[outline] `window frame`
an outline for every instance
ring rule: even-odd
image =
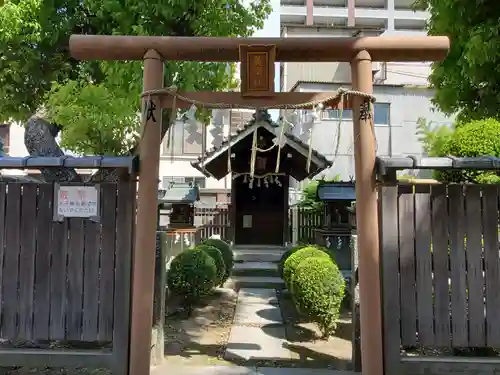
[[[374,105],[374,126],[390,126],[391,116],[390,109],[391,111],[391,103],[379,102],[375,102]],[[326,121],[340,121],[339,115],[342,110],[336,109],[329,109],[327,110],[321,111],[320,119]],[[378,105],[383,105],[387,110],[387,114],[385,117],[387,118],[387,122],[376,122],[375,110]],[[352,121],[353,117],[353,113],[352,109],[344,109],[342,115],[343,113],[342,120],[345,121]]]

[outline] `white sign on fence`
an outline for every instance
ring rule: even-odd
[[[99,190],[94,186],[63,186],[59,185],[56,192],[57,206],[57,214],[61,217],[77,217],[82,218],[99,217]]]

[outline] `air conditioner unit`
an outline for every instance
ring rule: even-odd
[[[385,62],[377,62],[372,64],[372,72],[374,80],[374,83],[383,83],[387,78],[387,63]]]

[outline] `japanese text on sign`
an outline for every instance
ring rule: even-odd
[[[93,217],[98,216],[98,192],[96,188],[92,186],[60,186],[58,192],[58,204],[57,209],[58,215],[65,217]]]

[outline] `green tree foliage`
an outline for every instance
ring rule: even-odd
[[[445,61],[434,63],[430,81],[436,90],[435,103],[439,109],[448,114],[459,113],[460,120],[465,121],[490,117],[500,118],[500,92],[498,88],[500,84],[500,29],[498,25],[500,17],[500,8],[494,0],[473,1],[467,0],[416,0],[416,6],[429,9],[431,15],[428,25],[428,34],[433,35],[445,35],[451,38],[451,49]]]
[[[449,138],[453,135],[454,129],[448,126],[444,125],[435,125],[431,122],[427,122],[424,117],[417,120],[417,135],[419,139],[423,146],[425,152],[428,156],[433,157],[444,156],[444,148]]]
[[[123,155],[134,146],[136,140],[139,117],[132,102],[123,96],[115,96],[115,92],[104,84],[93,85],[89,84],[82,84],[77,81],[69,81],[64,84],[54,83],[51,91],[47,98],[46,105],[48,109],[48,117],[56,123],[65,124],[60,146],[80,154],[115,155]]]
[[[7,0],[0,8],[0,122],[11,121],[24,121],[37,111],[43,108],[49,120],[58,123],[62,128],[62,142],[67,149],[79,153],[122,154],[134,141],[134,134],[138,129],[139,95],[142,89],[142,62],[80,62],[70,58],[68,48],[69,35],[74,34],[110,34],[188,36],[248,36],[261,27],[270,10],[269,0],[263,0],[245,5],[241,0],[202,0],[190,1],[168,0]],[[222,90],[234,85],[230,71],[234,73],[234,67],[223,63],[167,62],[165,66],[165,86],[175,85],[181,90],[193,91],[202,90]]]
[[[321,182],[336,182],[340,181],[340,177],[341,176],[337,175],[331,179],[313,180],[308,183],[304,188],[302,192],[303,194],[298,204],[301,207],[313,210],[319,212],[323,212],[324,202],[318,200],[317,196],[317,192],[318,186]]]
[[[424,147],[430,156],[438,156],[472,157],[489,156],[500,157],[500,121],[490,118],[482,120],[476,120],[464,123],[451,129],[445,130],[439,127],[435,128],[430,127],[424,123],[420,123],[421,137]],[[463,171],[443,172],[436,173],[436,178],[441,181],[448,182],[496,183],[500,183],[500,178],[495,172],[483,172],[468,170]]]

